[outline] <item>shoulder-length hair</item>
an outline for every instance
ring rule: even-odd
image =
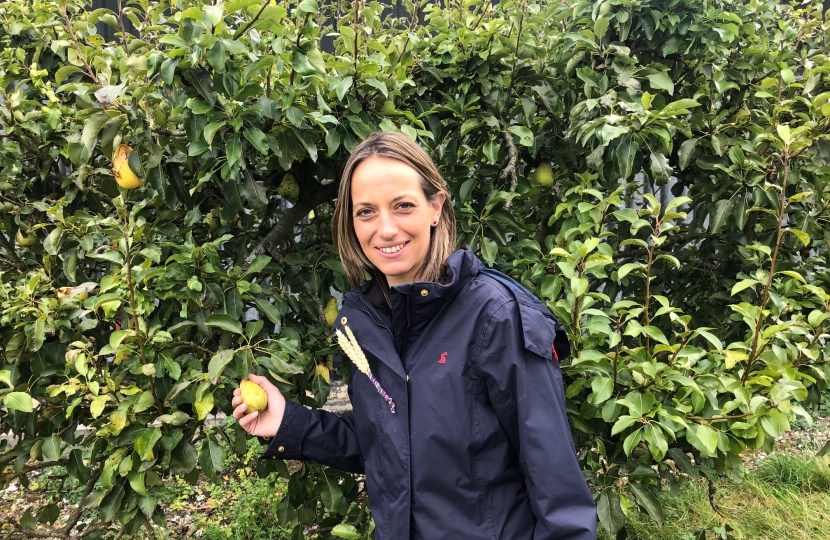
[[[432,159],[418,144],[406,135],[395,132],[374,132],[356,147],[345,165],[342,175],[332,221],[333,240],[345,270],[350,285],[357,288],[363,280],[364,271],[375,277],[383,287],[384,295],[388,298],[388,283],[385,275],[374,266],[363,252],[354,229],[351,195],[351,182],[354,171],[361,162],[373,157],[380,157],[394,159],[409,165],[419,174],[422,191],[427,200],[432,202],[439,193],[444,193],[446,198],[437,225],[432,227],[429,249],[418,274],[419,280],[442,282],[445,274],[446,259],[455,250],[456,236],[456,225],[453,207],[442,177]]]

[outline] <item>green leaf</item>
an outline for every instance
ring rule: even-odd
[[[719,234],[725,225],[729,216],[732,214],[732,203],[731,199],[722,199],[716,203],[714,212],[710,216],[710,222],[709,229],[712,234]]]
[[[662,506],[658,499],[652,492],[649,487],[637,482],[631,482],[627,485],[631,490],[638,504],[645,509],[651,518],[661,527],[664,519],[664,514]]]
[[[267,264],[273,259],[269,256],[263,255],[258,256],[252,261],[244,275],[250,275],[255,274],[259,272],[267,266]]]
[[[529,129],[523,126],[517,125],[513,125],[508,127],[508,131],[518,136],[520,145],[528,147],[532,147],[534,143],[535,138],[533,132]]]
[[[212,145],[213,138],[220,128],[226,125],[226,121],[222,120],[224,121],[214,122],[209,124],[204,128],[203,133],[204,138],[208,145]]]
[[[88,155],[92,157],[96,140],[101,129],[110,118],[106,113],[102,112],[91,116],[86,120],[81,137],[81,141]]]
[[[620,280],[624,279],[629,273],[635,270],[643,270],[643,263],[626,263],[618,270],[617,274],[617,278]]]
[[[172,86],[176,67],[179,61],[178,59],[174,58],[168,58],[163,61],[160,70],[161,77],[165,84]]]
[[[321,500],[325,509],[332,513],[344,513],[349,509],[343,498],[342,490],[333,478],[324,473],[324,484],[320,486],[320,492]]]
[[[137,472],[133,471],[128,474],[128,480],[132,490],[140,495],[145,496],[148,494],[145,484],[145,471]]]
[[[626,138],[620,141],[613,155],[617,173],[624,182],[630,177],[633,171],[633,165],[635,156],[639,149],[639,144],[633,139]]]
[[[6,407],[23,412],[29,413],[33,411],[34,401],[32,397],[28,393],[22,392],[11,392],[4,397],[3,402]]]
[[[226,314],[215,313],[211,315],[205,320],[205,324],[209,327],[214,327],[237,334],[243,334],[242,326],[240,321]]]
[[[11,370],[0,370],[0,382],[4,383],[10,388],[14,388],[14,384],[12,383],[11,376]]]
[[[125,493],[124,481],[118,481],[115,484],[107,495],[103,498],[99,507],[100,517],[103,522],[110,522],[114,520],[116,515],[122,508],[122,503]]]
[[[318,73],[317,67],[309,60],[308,56],[299,49],[294,49],[292,56],[292,66],[297,73],[303,76],[310,76]]]
[[[785,271],[780,271],[775,274],[782,274],[790,277],[794,279],[795,279],[803,284],[807,284],[807,283],[803,276],[797,272],[788,270],[783,270]]]
[[[255,127],[249,127],[244,130],[244,136],[262,155],[268,155],[270,151],[267,141],[266,135],[259,129]]]
[[[671,166],[670,166],[668,158],[660,152],[651,152],[649,161],[652,178],[655,180],[662,183],[669,179],[673,171]]]
[[[743,279],[735,284],[732,288],[730,296],[735,296],[739,292],[755,285],[759,283],[759,281],[754,279]]]
[[[620,417],[615,423],[612,429],[611,434],[612,436],[617,434],[621,432],[635,424],[641,422],[641,419],[630,415],[626,415]]]
[[[598,405],[604,402],[610,398],[612,394],[614,386],[613,380],[609,377],[597,376],[592,379],[591,386],[593,393],[589,399],[590,403],[594,405]]]
[[[779,124],[776,128],[777,133],[786,146],[792,142],[791,133],[789,126],[785,124]]]
[[[353,526],[349,524],[337,524],[331,531],[331,535],[348,540],[360,540],[362,536],[357,529]]]
[[[261,298],[257,297],[254,301],[257,307],[271,322],[276,324],[281,322],[281,317],[278,309],[266,299]]]
[[[154,448],[156,443],[161,439],[162,433],[160,429],[156,427],[145,428],[135,442],[134,447],[141,461],[151,461],[155,459]]]
[[[623,444],[623,449],[626,455],[626,456],[630,456],[633,451],[642,440],[642,433],[643,429],[641,428],[631,433],[624,439]]]
[[[82,484],[86,484],[90,477],[92,471],[83,462],[83,455],[81,450],[75,449],[69,453],[67,464],[67,473],[73,478],[77,479]]]
[[[700,106],[698,102],[693,99],[681,99],[667,105],[661,112],[662,115],[669,116],[673,116],[679,114],[688,114],[688,109]]]
[[[225,349],[214,354],[209,362],[208,371],[209,378],[213,384],[217,384],[219,378],[227,365],[233,358],[236,351],[233,349]],[[241,334],[241,323],[240,326],[239,324]]]
[[[661,72],[661,73],[652,74],[647,76],[653,88],[665,90],[670,94],[668,95],[673,95],[674,89],[674,85],[669,76],[665,73]]]
[[[197,462],[197,451],[195,446],[189,440],[182,439],[173,450],[171,453],[170,467],[170,471],[175,474],[186,474],[193,470]]]
[[[786,229],[785,232],[789,232],[798,238],[798,239],[805,247],[809,245],[811,240],[810,235],[802,231],[795,229]]]
[[[44,459],[46,461],[56,461],[60,459],[61,455],[61,438],[54,435],[43,440],[42,450]]]
[[[679,167],[681,171],[686,169],[690,160],[692,153],[693,153],[699,139],[695,138],[693,139],[689,139],[683,142],[680,147],[678,151]]]
[[[226,152],[228,165],[233,165],[239,161],[242,155],[242,145],[238,134],[234,134],[226,140]]]
[[[723,350],[723,345],[720,339],[715,336],[707,331],[703,329],[698,329],[693,332],[692,337],[697,334],[703,337],[708,341],[719,351]]]
[[[610,22],[609,18],[601,17],[594,22],[593,32],[597,39],[598,40],[602,40],[606,33]]]
[[[212,434],[203,440],[199,450],[199,463],[204,474],[212,481],[218,484],[222,482],[220,474],[224,469],[224,448]]]
[[[621,507],[619,496],[612,488],[601,491],[597,500],[597,517],[604,527],[613,535],[622,529],[625,524],[626,518]]]
[[[652,393],[650,392],[641,393],[637,391],[632,391],[622,400],[617,400],[621,405],[625,405],[630,409],[632,417],[641,417],[650,412],[657,402]]]
[[[691,424],[687,427],[686,434],[687,441],[700,451],[704,457],[708,457],[714,454],[717,449],[718,436],[716,431],[708,426],[695,424]]]

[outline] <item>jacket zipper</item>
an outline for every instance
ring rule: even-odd
[[[394,344],[394,335],[392,331],[388,327],[377,320],[371,312],[360,306],[348,299],[344,297],[344,302],[355,309],[364,313],[378,326],[386,330],[391,336]]]

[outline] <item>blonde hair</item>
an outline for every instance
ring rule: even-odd
[[[393,158],[411,167],[419,174],[422,191],[428,201],[432,202],[440,192],[446,197],[436,226],[432,227],[429,249],[418,275],[420,280],[442,282],[445,275],[446,259],[455,250],[456,236],[456,225],[454,211],[443,178],[429,155],[414,141],[403,133],[389,132],[374,132],[356,147],[345,165],[341,178],[332,221],[333,241],[345,270],[350,286],[357,287],[363,282],[364,270],[375,277],[383,286],[384,295],[389,301],[387,277],[373,265],[363,251],[354,229],[351,195],[351,182],[354,171],[361,162],[373,157]]]

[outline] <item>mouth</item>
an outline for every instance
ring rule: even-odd
[[[380,247],[375,248],[385,255],[394,255],[398,253],[406,247],[409,242],[404,242],[397,244],[388,246]]]

